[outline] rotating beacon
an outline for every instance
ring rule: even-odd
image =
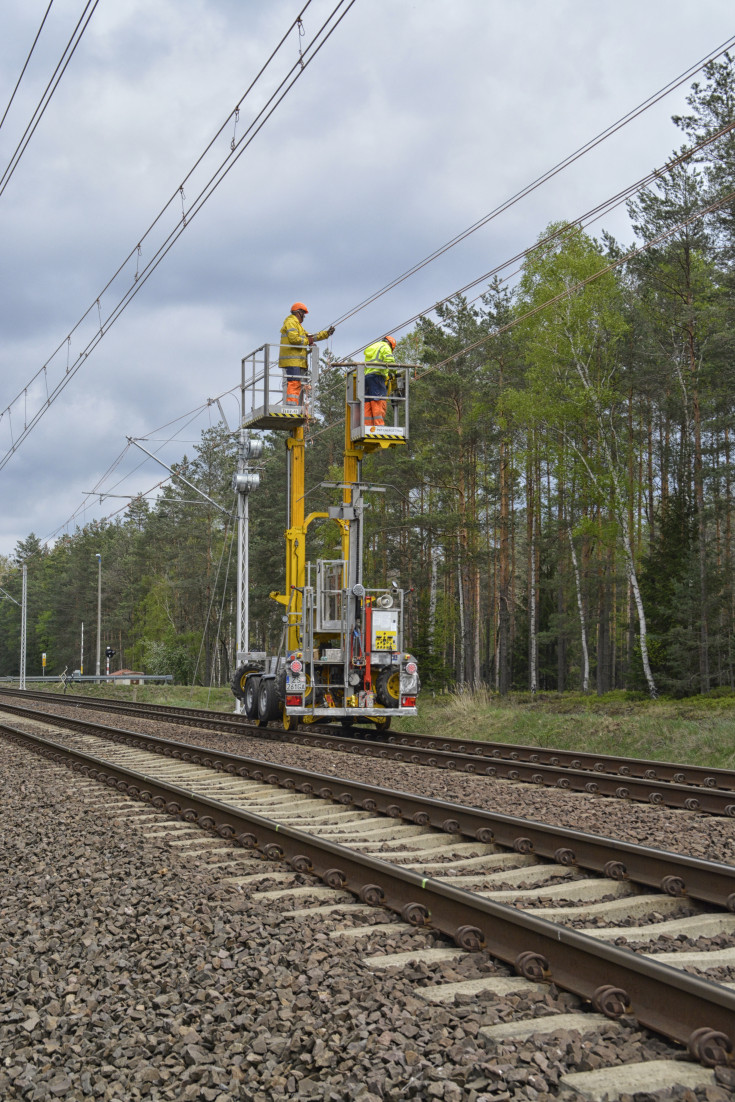
[[[240,710],[262,727],[279,720],[287,731],[300,723],[337,722],[348,728],[357,722],[387,730],[393,717],[415,715],[419,681],[416,658],[406,650],[404,636],[405,594],[395,581],[386,587],[368,588],[363,581],[364,493],[382,488],[361,483],[361,464],[366,453],[405,445],[409,434],[409,376],[414,364],[392,364],[389,397],[391,412],[384,425],[365,424],[365,364],[348,362],[332,365],[346,370],[345,435],[343,483],[323,485],[343,490],[341,504],[305,515],[305,425],[318,384],[319,364],[317,347],[309,350],[309,369],[298,405],[286,402],[286,380],[278,366],[278,345],[264,345],[242,359],[240,457],[235,483],[238,494],[239,541],[237,669],[231,685]],[[282,606],[283,629],[278,654],[269,654],[249,649],[248,612],[248,496],[258,483],[249,463],[262,453],[262,440],[252,435],[253,430],[287,431],[287,518],[284,592],[269,595]],[[315,520],[332,520],[340,526],[341,558],[306,561],[306,535]]]

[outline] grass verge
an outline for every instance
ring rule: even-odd
[[[578,694],[511,694],[504,699],[484,689],[459,691],[434,697],[425,693],[419,700],[419,716],[399,722],[402,731],[426,731],[439,727],[448,735],[518,745],[529,745],[735,769],[735,695],[652,700],[618,692],[597,696]]]
[[[394,730],[427,733],[439,728],[445,735],[518,745],[539,746],[735,769],[735,694],[655,700],[619,691],[599,696],[587,696],[580,693],[542,694],[515,693],[503,698],[482,688],[435,695],[425,691],[419,698],[419,716],[394,722]],[[70,692],[160,704],[206,708],[232,713],[235,702],[230,689],[145,684],[137,686],[85,684],[68,688]],[[61,685],[50,683],[46,688],[62,693]]]

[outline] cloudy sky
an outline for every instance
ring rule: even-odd
[[[0,554],[8,554],[33,530],[42,540],[111,513],[123,500],[84,497],[92,487],[119,494],[146,491],[167,473],[126,442],[126,436],[146,438],[168,463],[181,457],[220,411],[206,402],[238,385],[240,357],[266,341],[274,341],[292,300],[307,301],[312,328],[326,326],[484,216],[735,35],[732,0],[477,0],[353,0],[342,0],[343,20],[195,217],[191,205],[264,105],[339,2],[312,0],[303,15],[303,37],[294,31],[197,168],[191,170],[305,4],[292,0],[101,0],[27,147],[9,175],[11,159],[85,8],[85,0],[55,0],[0,133],[0,410]],[[564,172],[338,328],[330,347],[343,356],[405,321],[531,244],[549,221],[577,217],[667,160],[682,140],[670,117],[684,108],[685,89],[672,93]],[[49,0],[3,0],[0,16],[0,118],[10,99]],[[111,326],[108,320],[170,235],[181,229],[182,210],[188,212],[186,228]],[[66,379],[66,385],[11,457],[8,452],[45,400]],[[600,224],[626,243],[633,239],[623,210]],[[231,427],[237,423],[237,399],[228,395],[221,402]]]

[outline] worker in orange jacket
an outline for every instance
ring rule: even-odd
[[[302,324],[308,310],[303,302],[295,302],[291,308],[291,312],[282,325],[280,339],[279,367],[286,371],[287,379],[287,404],[301,404],[304,385],[304,378],[307,374],[307,350],[314,342],[326,339],[334,333],[335,326],[312,335],[308,334]]]

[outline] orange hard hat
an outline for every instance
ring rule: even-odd
[[[294,313],[298,310],[299,311],[303,311],[304,315],[308,313],[308,310],[305,304],[301,302],[295,302],[291,307],[291,312]]]
[[[386,336],[382,338],[390,344],[392,350],[395,350],[396,344],[397,342],[393,336]]]

